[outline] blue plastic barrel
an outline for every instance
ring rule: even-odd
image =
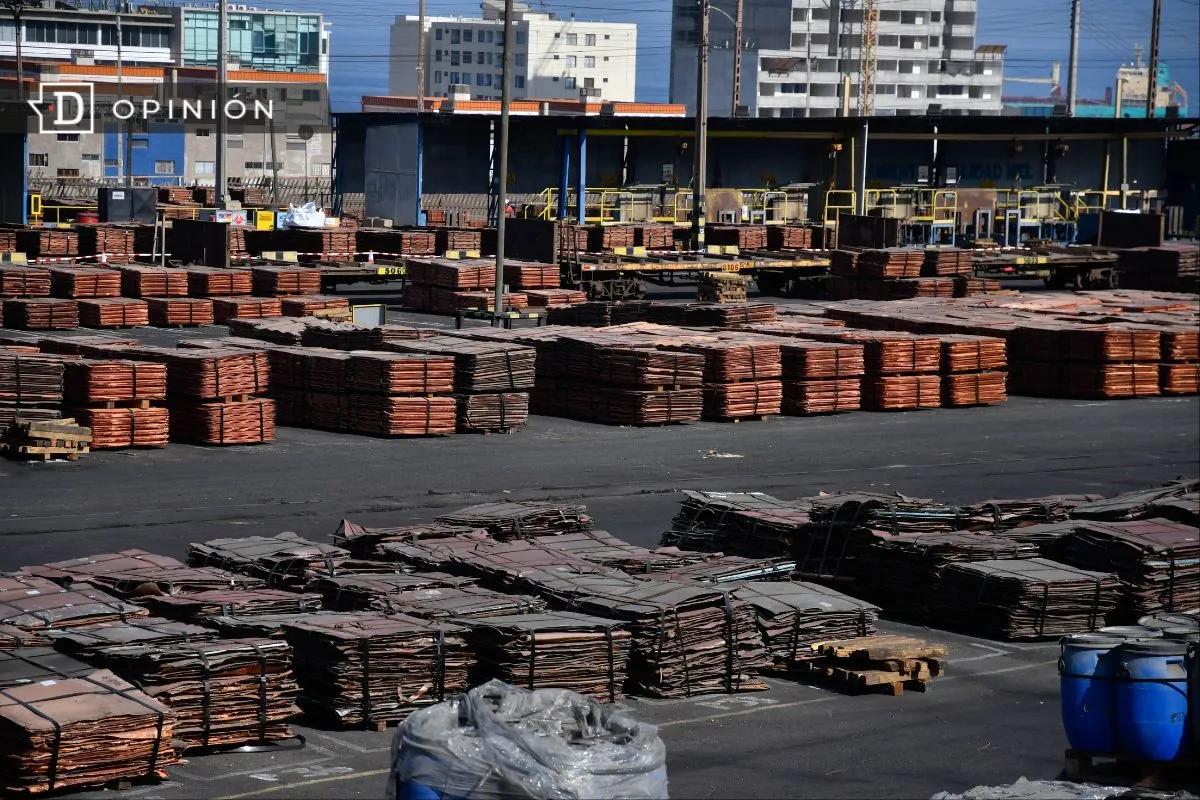
[[[1108,653],[1123,643],[1124,639],[1114,636],[1094,633],[1069,635],[1061,639],[1060,678],[1060,701],[1063,726],[1070,746],[1074,749],[1094,754],[1109,754],[1117,752],[1119,748],[1115,707],[1115,670]]]
[[[1200,755],[1200,645],[1189,644],[1186,661],[1188,674],[1188,685],[1190,721],[1193,755]]]
[[[1139,759],[1164,762],[1177,759],[1186,752],[1189,736],[1187,728],[1188,692],[1185,659],[1188,645],[1184,642],[1165,639],[1128,641],[1115,648],[1110,659],[1117,668],[1116,699],[1117,724],[1120,742],[1126,754]]]

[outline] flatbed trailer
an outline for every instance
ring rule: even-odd
[[[1116,288],[1119,284],[1118,257],[1115,252],[1099,250],[1090,252],[990,253],[975,257],[974,272],[977,277],[1004,280],[1041,280],[1050,288],[1064,288],[1068,283],[1079,289]]]
[[[339,286],[358,283],[381,285],[393,282],[400,282],[402,287],[406,279],[407,271],[404,261],[399,259],[377,259],[374,263],[358,262],[299,262],[303,265],[316,267],[321,270],[321,279],[322,291],[336,291]]]

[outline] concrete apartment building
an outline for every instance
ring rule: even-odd
[[[533,12],[526,4],[516,3],[515,44],[511,93],[512,99],[558,99],[632,102],[635,96],[637,28],[634,24],[579,21],[573,16],[564,20],[543,12]],[[496,100],[500,98],[503,44],[503,4],[492,0],[483,0],[482,18],[426,17],[423,34],[425,41],[425,96],[443,98],[469,91],[473,100]],[[399,16],[391,27],[389,95],[411,97],[417,95],[418,16]]]
[[[864,10],[863,0],[744,0],[742,70],[739,103],[750,117],[825,117],[841,115],[845,102],[852,116],[858,113],[859,64],[863,38]],[[1000,115],[1005,47],[998,45],[975,46],[978,0],[877,0],[877,36],[874,105],[875,115],[921,115],[932,109],[946,115]],[[734,0],[713,0],[710,16],[709,107],[711,115],[731,115],[734,50]],[[695,108],[699,4],[695,0],[673,0],[672,26],[671,101]],[[850,78],[849,98],[844,97],[844,77]]]
[[[98,104],[110,103],[118,97],[167,99],[216,80],[218,7],[214,5],[122,4],[120,16],[89,4],[44,0],[22,11],[20,29],[27,92],[36,92],[37,82],[78,81],[93,83]],[[230,4],[229,70],[231,90],[244,99],[270,99],[285,112],[280,117],[312,120],[313,135],[306,139],[284,121],[273,131],[230,124],[228,140],[228,173],[231,178],[262,179],[273,176],[273,163],[280,178],[329,178],[332,148],[328,125],[328,84],[330,29],[320,14],[274,11]],[[119,180],[128,169],[138,184],[211,184],[215,178],[215,131],[210,127],[164,123],[128,134],[113,127],[92,135],[32,134],[29,139],[29,172],[31,180]],[[15,79],[16,27],[12,18],[0,19],[0,81]],[[117,60],[122,66],[118,87]],[[133,137],[127,148],[123,137]]]

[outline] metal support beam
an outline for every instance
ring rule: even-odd
[[[425,0],[419,0],[418,11],[418,24],[417,33],[418,37],[417,50],[417,90],[416,94],[418,115],[424,112],[425,100],[425,63],[426,59],[425,8]]]
[[[857,214],[866,215],[866,198],[868,155],[869,125],[869,117],[864,117],[862,126],[861,163],[857,188]]]
[[[514,0],[505,0],[503,20],[504,29],[499,154],[499,166],[496,184],[497,188],[497,215],[496,274],[493,324],[499,324],[503,310],[504,266],[506,223],[509,129],[510,91],[513,60],[514,37]]]
[[[579,129],[578,142],[577,171],[577,220],[580,225],[585,224],[587,195],[586,187],[587,149],[587,129],[582,124]]]
[[[735,19],[733,76],[731,117],[736,117],[738,108],[740,104],[740,88],[742,72],[743,40],[743,22],[744,0],[737,0],[736,6]]]
[[[497,179],[496,124],[495,120],[489,120],[489,133],[488,146],[489,150],[488,173],[488,224],[494,228],[497,224],[497,198],[498,190]]]
[[[693,250],[705,250],[706,207],[705,192],[707,181],[708,75],[709,23],[709,0],[700,0],[700,28],[697,51],[697,93],[695,115],[695,140],[693,178],[692,219],[692,232]]]
[[[563,221],[567,220],[569,212],[569,194],[571,186],[571,152],[575,145],[574,137],[564,137],[562,141],[562,157],[557,216],[558,220]]]
[[[1071,33],[1067,82],[1067,113],[1070,118],[1075,116],[1077,84],[1078,58],[1081,17],[1081,0],[1072,0],[1071,13]]]
[[[424,141],[424,127],[418,114],[416,121],[416,165],[415,218],[417,226],[424,226],[426,222],[426,217],[423,207],[423,183]]]
[[[228,198],[227,161],[227,122],[224,114],[221,110],[226,102],[228,74],[227,70],[228,54],[228,0],[218,0],[217,63],[216,77],[217,109],[215,116],[216,155],[215,174],[215,194],[218,207],[223,207]],[[131,171],[131,165],[127,165],[127,172]]]
[[[1154,0],[1153,4],[1152,23],[1146,106],[1146,119],[1154,118],[1158,84],[1158,75],[1162,0]]]

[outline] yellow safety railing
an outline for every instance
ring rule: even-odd
[[[865,196],[865,207],[868,213],[875,211],[881,211],[881,216],[889,218],[905,218],[909,204],[906,196],[902,198],[901,190],[890,188],[886,189],[867,189]]]
[[[933,194],[932,214],[934,223],[954,223],[957,218],[957,194],[956,190],[939,189]]]
[[[39,193],[31,193],[29,196],[29,224],[34,225],[40,225],[42,217],[42,195]]]
[[[78,206],[41,205],[39,200],[39,224],[51,223],[57,225],[66,225],[73,224],[75,219],[79,212],[97,212],[99,207],[95,206],[76,205]]]
[[[857,212],[857,192],[853,190],[831,189],[826,192],[823,217],[824,225],[828,227],[836,225],[838,213],[842,210],[852,214]]]
[[[614,224],[622,221],[620,211],[623,206],[632,208],[633,200],[633,193],[624,190],[614,189],[585,189],[585,222],[602,224]],[[596,213],[589,214],[587,209],[595,209]]]
[[[741,221],[761,224],[784,224],[787,220],[787,193],[781,190],[765,189],[741,189],[742,203],[749,212],[749,218]]]

